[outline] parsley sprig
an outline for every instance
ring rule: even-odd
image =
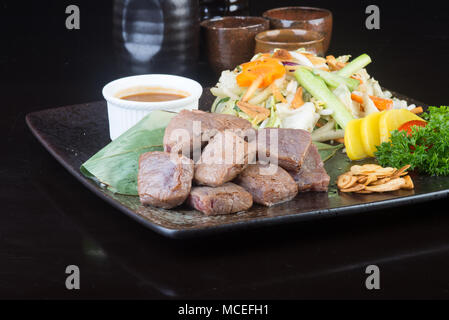
[[[412,128],[412,135],[408,136],[405,132],[396,130],[392,132],[390,141],[382,143],[375,154],[376,158],[380,165],[399,168],[410,163],[412,169],[431,175],[442,176],[449,175],[449,106],[442,106],[440,107],[430,107],[427,113],[423,114],[423,118],[428,122],[426,127],[418,127],[416,126]]]

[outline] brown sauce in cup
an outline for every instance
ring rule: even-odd
[[[160,92],[144,92],[142,93],[134,94],[122,97],[121,98],[121,99],[126,100],[142,102],[156,102],[169,101],[181,99],[187,97],[184,95],[172,93]]]
[[[138,102],[161,102],[177,100],[185,98],[189,96],[189,93],[181,90],[165,88],[161,87],[149,87],[139,86],[124,90],[117,94],[116,95],[119,99]]]

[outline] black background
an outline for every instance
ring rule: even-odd
[[[0,28],[1,40],[0,61],[2,114],[0,118],[1,145],[0,172],[1,181],[0,248],[0,297],[9,298],[273,298],[449,298],[449,220],[446,200],[442,200],[326,221],[221,235],[205,239],[182,241],[167,240],[135,223],[93,195],[67,173],[36,141],[26,127],[24,120],[26,113],[42,109],[103,99],[100,90],[108,82],[124,74],[117,69],[112,40],[112,1],[0,1]],[[329,8],[334,14],[333,38],[329,52],[335,55],[368,53],[374,59],[368,70],[382,85],[432,105],[448,104],[449,44],[448,4],[436,1],[250,1],[251,14],[258,15],[270,8],[288,5],[306,5]],[[376,263],[381,269],[381,291],[369,291],[364,288],[365,266]],[[65,290],[65,266],[76,263],[81,269],[81,291]],[[81,29],[69,31],[65,27],[65,7],[70,4],[79,5],[81,12]],[[370,4],[379,5],[381,12],[381,30],[365,29],[365,7]],[[216,78],[204,65],[199,65],[196,73],[191,75],[205,86],[213,84]]]

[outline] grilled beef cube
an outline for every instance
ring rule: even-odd
[[[252,206],[253,202],[252,196],[243,188],[233,183],[228,183],[216,188],[204,186],[192,188],[188,201],[189,205],[195,209],[202,212],[207,215],[223,215],[247,210]]]
[[[211,113],[198,110],[183,110],[171,120],[165,131],[163,143],[165,152],[183,152],[184,155],[192,158],[194,154],[199,154],[207,141],[217,133],[228,129],[233,130],[244,130],[252,128],[251,122],[235,116],[215,113]],[[182,138],[178,137],[182,133]]]
[[[288,172],[280,167],[271,164],[269,165],[254,164],[249,166],[236,178],[235,183],[241,186],[249,192],[253,197],[253,201],[266,206],[270,206],[293,199],[298,194],[298,186]]]
[[[256,155],[255,148],[250,147],[255,145],[249,144],[241,137],[232,131],[229,130],[217,133],[203,150],[200,160],[195,165],[194,181],[198,184],[216,187],[234,179],[238,174],[244,170],[248,163],[253,163]]]
[[[167,209],[175,207],[182,204],[186,199],[190,193],[194,170],[194,164],[192,160],[183,156],[173,155],[169,153],[155,151],[157,152],[148,152],[141,155],[139,159],[138,182],[138,191],[141,203],[145,205],[151,205]]]
[[[298,172],[290,172],[290,173],[296,182],[298,186],[299,191],[327,191],[330,180],[330,178],[325,169],[323,162],[315,145],[312,144],[309,149],[300,171]]]
[[[304,130],[296,129],[270,128],[259,130],[257,137],[257,144],[259,161],[265,164],[264,156],[277,160],[277,165],[288,171],[298,172],[305,158],[306,153],[312,142],[310,133]],[[277,151],[276,148],[276,135],[277,137]],[[271,139],[274,139],[274,145],[271,140]]]

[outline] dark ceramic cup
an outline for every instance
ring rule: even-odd
[[[269,21],[260,17],[240,16],[232,16],[212,19],[203,21],[201,25],[206,43],[206,49],[209,63],[213,70],[218,73],[224,70],[233,69],[238,65],[251,59],[254,53],[255,43],[254,39],[257,34],[269,28]]]
[[[309,7],[284,7],[268,10],[263,13],[263,17],[269,20],[271,29],[299,29],[316,31],[323,34],[325,38],[324,43],[324,54],[328,49],[331,41],[333,20],[331,11],[325,9]]]
[[[285,49],[291,51],[301,48],[303,48],[310,52],[314,53],[320,56],[324,56],[324,35],[318,32],[309,30],[295,29],[277,29],[275,30],[270,30],[259,33],[255,38],[256,42],[255,53],[264,53],[271,52],[275,49]]]

